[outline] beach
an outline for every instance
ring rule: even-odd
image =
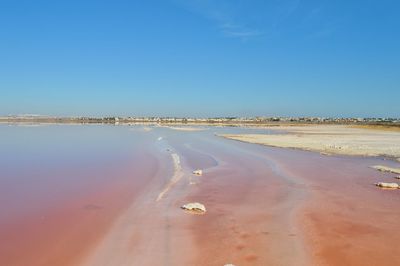
[[[36,154],[25,149],[23,159],[15,160],[22,151],[17,144],[23,137],[58,132],[60,125],[51,127],[9,128],[2,131],[2,138],[8,146],[0,155],[14,163],[15,167],[4,167],[11,164],[3,162],[3,176],[10,176],[1,180],[3,192],[16,190],[5,195],[14,205],[3,203],[2,208],[8,210],[1,220],[0,233],[5,237],[1,242],[0,263],[6,265],[214,265],[338,265],[399,265],[398,246],[400,235],[398,228],[400,190],[381,190],[373,184],[380,181],[395,181],[393,172],[379,171],[371,166],[381,165],[394,169],[400,168],[399,162],[390,159],[394,154],[384,156],[365,156],[337,154],[330,152],[330,156],[322,155],[320,150],[291,149],[246,143],[244,139],[219,137],[229,136],[262,135],[264,139],[277,133],[261,129],[203,127],[199,130],[178,130],[165,127],[118,127],[110,126],[66,127],[71,131],[68,137],[42,138],[49,144],[41,156],[52,159],[52,167],[41,165],[42,172],[36,170],[36,166],[28,164]],[[33,192],[28,206],[18,200],[18,195],[22,195],[24,187],[9,181],[22,174],[16,171],[18,163],[30,171],[25,173],[26,181],[39,187],[47,184],[48,189]],[[202,203],[208,211],[200,215],[192,214],[181,209],[182,205],[194,202]],[[54,143],[71,140],[71,135],[83,144],[70,147],[59,147]],[[355,134],[353,130],[329,128],[329,136]],[[301,129],[316,135],[315,127]],[[94,134],[101,135],[91,144],[87,144]],[[61,166],[70,160],[68,172]],[[192,174],[197,169],[203,170],[201,175]],[[388,142],[396,137],[384,135]],[[51,181],[55,174],[59,176],[58,181]],[[372,155],[376,150],[367,149]],[[46,173],[50,178],[40,177]]]
[[[396,158],[400,158],[400,130],[383,130],[378,127],[365,128],[361,127],[355,127],[340,125],[307,125],[303,126],[293,126],[291,127],[283,126],[273,128],[281,130],[275,134],[241,134],[233,135],[227,134],[222,136],[224,137],[241,141],[277,147],[288,148],[295,148],[299,149],[319,152],[325,154],[349,155],[362,156],[383,156]]]

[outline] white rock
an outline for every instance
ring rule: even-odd
[[[387,188],[396,189],[400,188],[400,185],[396,183],[392,183],[378,182],[380,183],[376,183],[376,186],[383,188]]]
[[[399,176],[395,176],[396,179],[400,179],[400,174]]]
[[[192,174],[200,176],[203,174],[203,171],[199,169],[196,170],[192,172],[194,173]]]
[[[205,213],[206,211],[206,209],[204,205],[200,203],[196,203],[198,202],[194,203],[190,203],[186,204],[181,207],[182,209],[199,213]]]

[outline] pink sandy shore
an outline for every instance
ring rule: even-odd
[[[231,263],[238,266],[253,265],[400,265],[398,253],[400,212],[398,206],[400,191],[382,191],[373,186],[374,182],[391,178],[390,174],[376,171],[368,166],[385,163],[380,159],[321,156],[317,153],[260,146],[220,138],[201,132],[190,133],[175,131],[163,135],[162,140],[157,141],[158,133],[154,131],[156,145],[131,167],[120,169],[118,174],[126,173],[127,178],[115,184],[107,184],[84,197],[75,198],[39,217],[29,217],[1,227],[0,259],[2,265],[150,265],[202,265],[216,266]],[[207,209],[206,215],[191,215],[181,210],[180,206],[189,202],[201,202]],[[182,178],[171,185],[161,199],[157,201],[158,196],[170,182],[177,168],[182,171]],[[180,168],[175,166],[171,153],[179,155]],[[204,169],[203,176],[195,176],[190,173],[195,169]]]

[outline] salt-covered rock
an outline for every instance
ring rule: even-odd
[[[392,183],[378,182],[380,183],[376,183],[376,186],[383,188],[397,189],[400,188],[400,185],[396,183]]]
[[[400,175],[394,177],[397,179],[400,179]]]
[[[194,173],[192,174],[200,176],[203,174],[203,171],[199,169],[196,170],[192,172]]]
[[[196,202],[197,203],[189,203],[182,206],[181,208],[185,210],[197,213],[205,213],[206,211],[206,209],[204,205]]]

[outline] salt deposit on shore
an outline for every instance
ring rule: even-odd
[[[380,183],[376,183],[376,186],[387,189],[396,189],[400,188],[399,184],[395,183],[390,183],[382,182],[378,182]]]
[[[277,129],[286,131],[288,134],[225,134],[220,136],[231,139],[246,142],[260,144],[277,147],[290,148],[294,148],[319,152],[323,154],[355,155],[358,156],[377,156],[400,157],[400,132],[392,131],[384,131],[349,127],[336,125],[332,126],[323,125],[323,126],[287,127],[280,127]]]
[[[180,158],[176,153],[172,153],[171,155],[173,160],[174,166],[174,174],[171,180],[159,194],[156,200],[156,201],[160,201],[163,197],[170,189],[173,185],[177,183],[183,176],[184,175],[181,164],[180,159]]]
[[[206,211],[206,209],[204,205],[200,203],[194,202],[196,203],[189,203],[182,206],[181,208],[187,211],[197,214],[204,214]]]
[[[180,131],[201,131],[205,130],[204,128],[192,127],[167,127],[170,129]]]
[[[203,173],[203,171],[199,169],[195,170],[192,172],[194,175],[201,176]]]
[[[400,174],[400,168],[394,168],[385,166],[377,165],[378,166],[373,166],[371,167],[379,171],[392,173],[399,174]]]

